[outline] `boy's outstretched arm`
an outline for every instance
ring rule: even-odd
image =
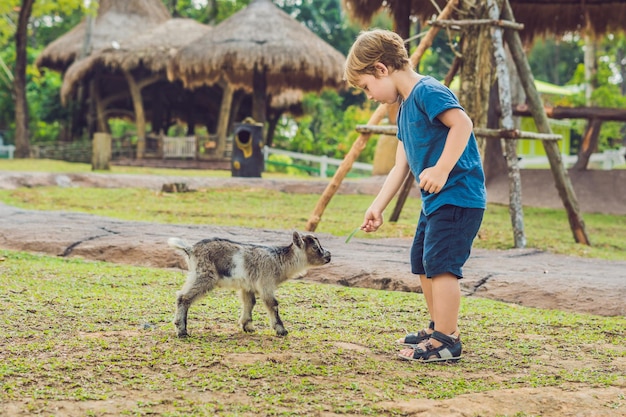
[[[458,108],[443,111],[437,118],[450,129],[446,141],[443,151],[437,163],[432,167],[425,168],[419,175],[419,186],[425,191],[431,193],[439,193],[447,181],[449,173],[452,170],[467,146],[473,127],[473,123],[467,114],[462,110]]]
[[[409,168],[403,144],[399,143],[397,147],[395,162],[394,166],[388,174],[380,191],[368,209],[365,214],[363,223],[360,228],[366,232],[375,232],[383,223],[383,212],[389,203],[396,194],[402,185],[409,172]]]

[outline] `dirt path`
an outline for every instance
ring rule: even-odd
[[[182,259],[165,244],[169,236],[181,236],[191,241],[216,236],[251,242],[282,242],[289,239],[291,231],[262,230],[228,227],[169,225],[119,221],[85,214],[23,210],[0,204],[0,247],[63,256],[74,256],[105,261],[162,268],[182,267]],[[527,306],[610,316],[626,315],[626,263],[556,255],[531,249],[497,251],[475,249],[464,270],[466,278],[461,281],[465,296],[478,296]],[[346,245],[343,237],[320,235],[324,244],[334,255],[330,265],[310,271],[306,279],[326,283],[388,290],[419,291],[418,281],[409,271],[408,253],[410,242],[405,239],[354,239]],[[41,173],[0,173],[0,188],[49,185],[88,187],[143,187],[159,190],[164,183],[185,182],[193,189],[204,187],[255,185],[291,192],[322,192],[327,182],[228,178],[173,177],[128,175],[84,174],[60,175]],[[373,194],[380,188],[380,178],[356,181],[345,181],[338,192]]]

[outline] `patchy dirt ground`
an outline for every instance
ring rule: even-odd
[[[0,204],[0,247],[69,257],[73,256],[106,261],[162,268],[182,267],[182,259],[165,244],[169,236],[180,236],[192,241],[214,236],[254,242],[282,242],[290,236],[290,231],[203,226],[167,225],[120,221],[78,213],[42,212],[19,209]],[[465,297],[484,297],[527,306],[621,317],[626,313],[626,262],[612,262],[555,255],[530,249],[501,251],[475,250],[465,269],[466,278],[461,282]],[[414,401],[399,405],[407,416],[474,416],[539,415],[547,417],[576,416],[626,416],[626,382],[622,377],[622,386],[607,388],[564,385],[562,389],[530,388],[471,394],[443,401]],[[333,253],[333,261],[329,265],[310,271],[305,279],[332,284],[404,291],[419,291],[418,281],[409,273],[408,250],[410,242],[405,239],[372,240],[355,238],[347,245],[342,238],[320,234],[321,241]],[[177,178],[93,174],[65,175],[0,173],[0,188],[56,184],[60,186],[143,187],[158,189],[166,182],[177,182]],[[239,185],[252,181],[265,186],[293,192],[322,192],[325,186],[322,182],[273,181],[257,179],[212,179],[184,178],[191,188],[212,186]],[[116,404],[60,402],[50,405],[58,410],[57,416],[85,415],[89,410],[100,410],[107,415],[116,415]],[[357,182],[344,182],[340,192],[375,193],[381,184],[378,179]],[[23,416],[28,407],[25,403],[4,404],[0,410],[6,416]],[[623,376],[626,371],[625,358],[616,358],[615,366]],[[132,393],[133,398],[150,400],[150,393]],[[570,369],[576,364],[562,363],[555,356],[555,365]],[[356,354],[367,354],[362,346],[354,347]]]

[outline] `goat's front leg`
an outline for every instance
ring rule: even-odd
[[[270,321],[270,327],[273,328],[278,336],[285,336],[289,333],[284,327],[283,323],[279,315],[278,302],[273,294],[263,294],[263,300],[269,315]]]
[[[256,301],[255,295],[253,291],[247,291],[242,289],[240,292],[240,295],[242,303],[242,311],[239,323],[245,332],[253,332],[255,331],[254,327],[252,323],[252,311],[255,305]]]

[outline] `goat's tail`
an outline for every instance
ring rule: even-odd
[[[185,241],[182,239],[173,237],[168,239],[168,245],[174,248],[180,249],[185,252],[187,256],[191,256],[192,247]]]

